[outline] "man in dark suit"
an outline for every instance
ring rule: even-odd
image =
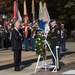
[[[14,61],[15,69],[13,70],[17,71],[20,71],[20,67],[21,57],[21,52],[22,48],[21,39],[22,36],[19,31],[20,27],[20,22],[21,21],[17,20],[14,25],[14,29],[12,31],[12,43],[11,41],[12,45],[12,49],[14,52]]]

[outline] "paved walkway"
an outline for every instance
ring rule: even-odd
[[[22,51],[22,66],[21,64],[22,71],[16,72],[14,71],[13,58],[13,53],[10,49],[8,50],[1,51],[0,49],[0,75],[50,75],[50,74],[53,75],[67,75],[65,74],[70,75],[68,74],[72,75],[72,73],[75,75],[74,71],[75,73],[75,42],[69,42],[65,45],[67,45],[67,49],[69,49],[65,52],[62,52],[61,50],[61,55],[62,57],[60,61],[61,63],[61,67],[60,71],[59,71],[55,73],[51,72],[50,69],[45,70],[43,69],[38,69],[38,71],[40,71],[35,74],[34,73],[35,68],[38,56],[37,56],[35,52],[29,51]],[[51,57],[51,53],[47,51],[47,64],[51,64],[52,62]],[[41,62],[41,60],[39,64],[40,66]],[[69,72],[66,72],[67,71]]]

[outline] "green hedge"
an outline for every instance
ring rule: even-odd
[[[74,42],[74,38],[69,38],[68,37],[67,42]]]

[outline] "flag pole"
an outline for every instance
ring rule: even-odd
[[[33,18],[32,22],[34,25],[35,21],[35,9],[34,0],[32,0],[32,18]]]

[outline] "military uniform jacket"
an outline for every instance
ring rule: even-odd
[[[61,36],[62,40],[63,38],[67,38],[66,30],[65,29],[61,29]]]
[[[50,36],[51,41],[50,39],[51,47],[51,48],[55,48],[55,47],[60,45],[61,35],[61,31],[58,25],[53,26],[55,27],[51,27]]]
[[[12,40],[11,38],[12,44],[12,50],[21,50],[22,48],[21,37],[16,29],[13,29],[12,32]]]

